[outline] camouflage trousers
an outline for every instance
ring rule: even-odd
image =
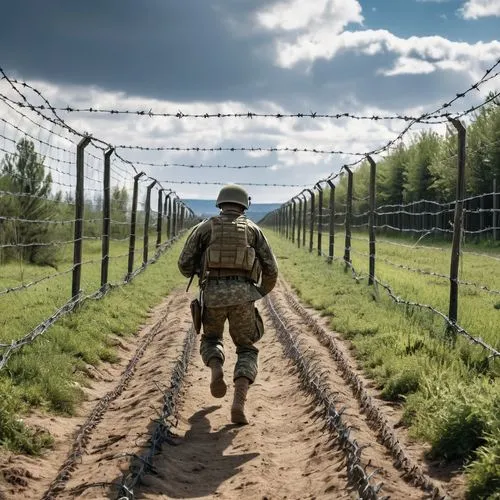
[[[262,337],[264,330],[262,319],[253,301],[224,307],[206,307],[203,314],[203,333],[201,337],[200,353],[203,361],[207,366],[210,359],[218,357],[224,364],[225,358],[223,340],[224,326],[227,318],[229,324],[229,333],[236,347],[237,361],[235,366],[233,379],[246,376],[252,384],[257,376],[258,366],[258,349],[253,345]]]

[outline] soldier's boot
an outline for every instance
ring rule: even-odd
[[[209,366],[211,369],[211,377],[210,388],[212,396],[216,398],[221,398],[225,396],[227,390],[227,386],[225,382],[224,377],[222,361],[218,358],[211,358],[209,361]]]
[[[238,424],[249,424],[248,420],[245,414],[245,409],[244,407],[249,386],[249,379],[245,377],[238,377],[234,382],[234,397],[231,409],[231,422]]]

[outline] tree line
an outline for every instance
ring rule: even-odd
[[[425,199],[442,203],[455,201],[457,173],[457,140],[455,128],[450,123],[444,136],[434,131],[422,131],[407,144],[402,143],[393,151],[377,162],[377,174],[376,187],[377,205],[386,204],[401,204]],[[471,196],[492,192],[495,176],[497,180],[497,193],[500,182],[500,100],[496,99],[481,108],[475,115],[471,123],[467,125],[466,170],[466,195]],[[361,212],[367,210],[370,168],[368,162],[364,162],[354,173],[354,210]],[[340,211],[346,199],[347,179],[344,175],[336,187],[336,202]]]

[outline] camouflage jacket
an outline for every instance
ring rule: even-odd
[[[275,286],[278,275],[278,266],[273,253],[267,241],[260,228],[254,223],[247,219],[249,231],[249,244],[255,249],[256,255],[262,269],[262,279],[258,287],[249,281],[236,281],[212,279],[208,279],[204,285],[204,299],[206,307],[223,307],[258,300],[271,291]],[[188,238],[178,260],[178,266],[181,273],[187,277],[200,273],[204,253],[208,246],[211,238],[211,219],[207,219],[195,226]],[[223,210],[218,217],[234,220],[242,213],[232,210]]]

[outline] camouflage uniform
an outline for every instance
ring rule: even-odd
[[[259,286],[243,276],[231,276],[231,271],[226,272],[224,276],[210,276],[202,282],[204,293],[203,334],[201,338],[200,354],[207,367],[211,358],[217,358],[224,362],[223,333],[225,321],[229,320],[229,331],[236,348],[238,358],[234,372],[234,381],[239,377],[247,377],[252,384],[257,374],[258,365],[257,361],[258,351],[254,344],[261,338],[264,332],[263,322],[253,303],[272,290],[276,283],[278,272],[276,260],[268,243],[259,227],[245,217],[248,230],[248,244],[255,249],[256,258],[261,267],[262,277]],[[178,265],[182,274],[187,277],[201,273],[204,255],[211,240],[212,218],[204,221],[196,226],[188,238],[179,258]],[[234,221],[243,215],[237,210],[223,209],[218,217],[225,221]]]

